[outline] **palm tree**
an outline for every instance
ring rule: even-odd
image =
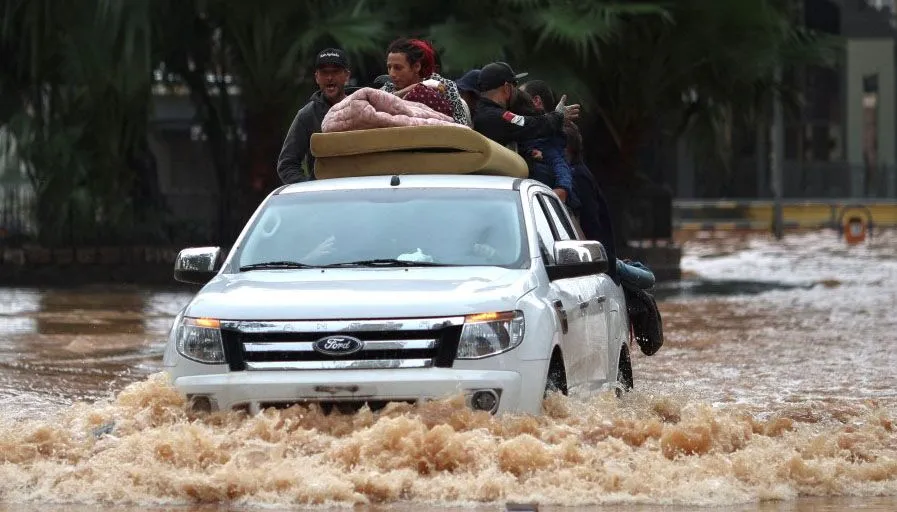
[[[385,19],[369,9],[363,0],[320,0],[299,3],[270,0],[253,4],[223,0],[169,0],[156,3],[158,42],[162,67],[174,74],[177,82],[186,84],[208,139],[210,154],[217,172],[219,192],[219,221],[218,238],[223,241],[231,240],[262,198],[279,184],[275,168],[285,132],[297,109],[304,104],[315,86],[311,70],[314,54],[324,46],[338,45],[354,56],[364,56],[376,51],[385,34]]]
[[[504,60],[532,75],[548,79],[560,89],[586,101],[595,98],[582,71],[585,66],[594,65],[604,44],[611,42],[625,29],[629,20],[641,18],[667,19],[666,11],[654,3],[630,2],[624,3],[601,0],[586,1],[546,0],[499,0],[487,3],[477,0],[462,0],[415,11],[410,6],[406,23],[412,30],[433,40],[443,51],[443,59],[448,73],[456,75],[495,60]]]
[[[658,127],[671,134],[689,133],[727,163],[733,128],[760,120],[771,95],[787,87],[774,78],[773,69],[824,62],[828,47],[790,23],[787,0],[681,0],[661,6],[639,0],[622,3],[600,0],[462,0],[440,3],[376,0],[261,1],[254,4],[224,0],[158,0],[152,3],[94,0],[74,6],[49,0],[0,0],[0,52],[13,58],[0,60],[0,125],[7,126],[31,172],[46,233],[72,212],[131,231],[146,218],[139,204],[160,202],[141,193],[157,181],[147,160],[146,135],[152,70],[159,69],[189,90],[217,174],[220,240],[230,240],[262,195],[277,185],[274,165],[289,121],[315,88],[310,68],[315,51],[325,46],[341,46],[360,62],[381,62],[386,44],[395,36],[425,36],[441,48],[446,76],[457,76],[471,68],[499,58],[548,81],[587,108],[582,124],[590,163],[616,202],[619,218],[638,187],[638,156],[646,143],[657,137]]]
[[[756,124],[773,94],[783,92],[795,105],[797,93],[775,77],[776,67],[788,69],[810,64],[827,65],[833,61],[833,44],[827,38],[807,31],[794,24],[786,6],[767,0],[734,0],[712,4],[699,0],[681,0],[670,6],[671,23],[645,17],[630,20],[626,29],[604,47],[598,65],[590,68],[588,81],[598,92],[597,110],[601,121],[593,123],[592,132],[602,137],[592,141],[591,161],[617,204],[615,210],[624,213],[639,189],[637,159],[641,149],[656,134],[654,127],[660,125],[672,138],[688,133],[705,155],[710,155],[724,170],[731,160],[732,134],[734,127]],[[625,238],[624,224],[617,231]]]
[[[0,110],[0,123],[9,129],[19,157],[26,164],[37,198],[36,208],[41,238],[45,241],[76,243],[75,234],[93,235],[101,225],[109,236],[162,236],[153,222],[157,198],[149,186],[158,182],[155,175],[141,163],[147,150],[148,101],[150,82],[150,32],[145,22],[150,7],[145,2],[111,3],[101,0],[75,5],[46,1],[6,0],[2,4],[3,22],[0,26],[0,46],[6,58],[0,66],[0,90],[6,100]],[[105,28],[99,31],[93,28],[98,24]]]
[[[280,184],[275,169],[284,134],[297,109],[307,102],[310,94],[315,88],[312,66],[317,51],[327,46],[339,46],[351,56],[361,58],[379,52],[386,33],[386,22],[362,0],[330,0],[297,4],[271,1],[258,4],[238,2],[224,2],[221,15],[222,43],[226,47],[227,62],[237,78],[247,134],[248,168],[246,186],[255,193],[252,207],[263,196]]]
[[[583,103],[586,114],[581,123],[586,140],[587,160],[613,200],[621,246],[626,240],[625,222],[628,206],[644,185],[638,161],[647,144],[665,132],[672,138],[688,132],[705,154],[727,163],[731,157],[731,134],[735,124],[756,123],[771,95],[778,91],[789,92],[786,84],[773,78],[776,67],[792,68],[800,65],[830,63],[832,46],[815,34],[800,29],[791,21],[790,2],[771,0],[731,0],[724,2],[689,0],[661,3],[636,1],[623,3],[550,0],[504,0],[484,6],[472,0],[459,2],[432,15],[446,20],[431,27],[429,35],[446,48],[445,59],[456,73],[501,57],[532,73],[530,77],[548,79],[558,90]]]

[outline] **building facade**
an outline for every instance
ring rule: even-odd
[[[831,69],[810,68],[786,71],[787,76],[800,91],[803,104],[799,116],[786,118],[784,157],[784,197],[789,198],[831,198],[872,197],[897,199],[897,32],[893,8],[895,0],[804,0],[802,18],[808,28],[840,36],[843,45],[838,65]],[[741,134],[743,152],[736,158],[726,187],[700,187],[701,183],[713,183],[719,180],[701,178],[718,173],[719,169],[701,168],[688,153],[686,143],[679,144],[675,181],[670,182],[678,198],[771,198],[770,173],[771,149],[768,126],[761,126],[753,133]]]

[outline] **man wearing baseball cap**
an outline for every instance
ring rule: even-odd
[[[346,97],[347,92],[352,93],[356,88],[347,88],[346,85],[350,77],[350,67],[348,59],[342,49],[328,48],[317,53],[314,64],[315,80],[319,88],[311,97],[308,103],[298,111],[288,131],[278,160],[277,171],[283,183],[287,184],[314,179],[314,158],[309,151],[311,134],[320,132],[323,118],[332,106]],[[305,160],[309,175],[304,174],[302,166]]]
[[[478,81],[480,73],[480,69],[472,69],[467,72],[460,78],[455,81],[464,106],[468,112],[472,127],[473,118],[475,113],[476,105],[479,96]]]
[[[554,111],[538,116],[523,116],[512,113],[507,109],[516,93],[519,79],[525,77],[528,73],[515,73],[509,64],[502,62],[492,62],[481,69],[478,81],[478,87],[480,95],[475,111],[474,120],[474,129],[489,138],[503,145],[507,145],[529,139],[547,137],[557,133],[562,133],[565,120],[574,120],[578,118],[580,105],[560,106]]]

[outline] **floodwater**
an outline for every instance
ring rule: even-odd
[[[666,336],[666,345],[651,358],[633,351],[636,390],[619,400],[608,392],[583,403],[552,397],[546,417],[492,417],[460,408],[453,400],[340,416],[299,408],[266,411],[254,418],[232,412],[197,417],[185,411],[184,402],[159,373],[165,335],[172,317],[190,298],[190,292],[137,289],[0,289],[0,510],[243,510],[366,505],[372,510],[506,510],[509,503],[536,504],[543,510],[659,510],[693,510],[695,506],[742,511],[897,510],[897,405],[895,340],[897,292],[897,233],[882,233],[861,246],[848,247],[832,232],[792,234],[779,243],[764,236],[693,239],[687,243],[683,266],[688,279],[658,289]]]

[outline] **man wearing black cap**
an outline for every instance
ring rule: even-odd
[[[283,183],[287,184],[314,179],[314,158],[309,151],[311,134],[320,132],[323,118],[332,106],[346,97],[347,91],[346,85],[350,77],[349,62],[344,52],[340,49],[328,48],[318,53],[315,60],[315,80],[319,88],[311,97],[308,103],[299,110],[290,127],[286,137],[278,160],[277,171]],[[304,173],[302,167],[303,160],[306,162],[309,176]]]
[[[472,123],[476,109],[477,101],[479,97],[478,82],[480,73],[480,69],[471,69],[455,82],[464,105],[468,111]]]
[[[516,74],[508,63],[494,62],[483,67],[480,72],[478,83],[480,94],[474,117],[474,129],[502,145],[506,145],[528,139],[547,137],[562,132],[565,120],[576,120],[579,114],[580,105],[560,106],[554,111],[538,116],[525,116],[514,114],[507,109],[517,89],[518,81],[529,73]]]

